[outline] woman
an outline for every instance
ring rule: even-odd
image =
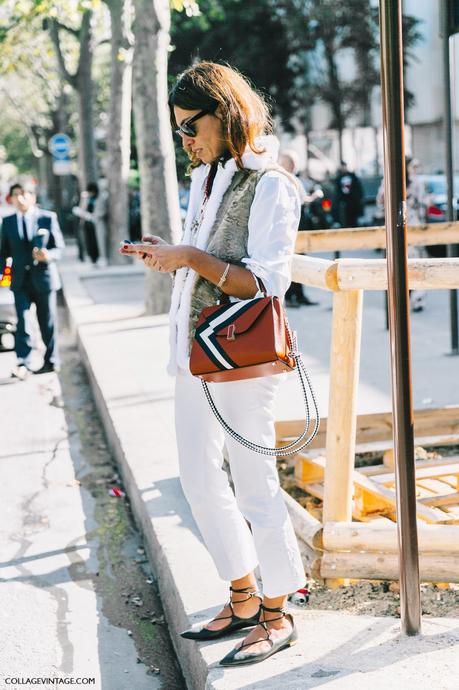
[[[426,213],[428,198],[425,187],[417,175],[419,167],[419,161],[406,157],[405,162],[406,198],[407,218],[407,226],[423,225],[426,221]],[[426,301],[426,291],[422,290],[410,290],[410,307],[413,312],[423,312]],[[425,247],[414,245],[408,245],[408,258],[426,258],[427,254]],[[382,180],[377,196],[376,203],[384,212],[384,180]]]
[[[270,122],[266,105],[241,75],[228,67],[204,61],[181,73],[170,95],[171,120],[191,160],[192,176],[190,200],[182,243],[174,247],[155,236],[148,236],[140,246],[125,245],[120,251],[139,254],[150,269],[175,273],[170,316],[171,329],[169,373],[176,375],[176,430],[182,486],[206,545],[222,578],[231,582],[229,603],[202,630],[188,630],[181,634],[187,639],[206,640],[224,637],[239,629],[253,627],[245,639],[219,663],[226,666],[258,662],[296,642],[296,632],[292,616],[284,611],[288,594],[304,584],[304,571],[296,539],[281,493],[275,458],[259,455],[227,438],[207,403],[200,381],[189,373],[189,351],[197,321],[203,307],[216,304],[223,294],[236,301],[257,296],[260,279],[270,295],[284,296],[290,281],[290,265],[300,213],[300,201],[295,179],[277,166],[277,139],[269,136]],[[211,384],[212,394],[224,418],[240,433],[265,446],[274,444],[274,403],[280,377],[272,376],[258,379]],[[235,495],[223,467],[224,444],[228,452]],[[264,590],[263,598],[257,592],[254,569],[259,564]]]
[[[418,172],[420,165],[416,159],[406,158],[406,192],[407,214],[407,224],[410,226],[421,225],[426,222],[426,210],[427,210],[425,186],[418,177]],[[410,290],[410,304],[413,312],[422,312],[426,304],[426,290]],[[427,252],[424,246],[409,245],[408,248],[408,258],[427,258]]]

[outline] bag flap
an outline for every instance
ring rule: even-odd
[[[251,300],[245,301],[246,308],[241,308],[240,314],[236,313],[233,317],[229,316],[230,322],[226,320],[221,327],[215,328],[217,337],[222,337],[226,338],[233,333],[235,335],[243,333],[252,327],[259,317],[263,314],[266,309],[271,308],[273,297],[264,297]],[[233,303],[229,307],[239,303]]]

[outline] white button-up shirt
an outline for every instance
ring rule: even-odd
[[[291,280],[291,259],[293,254],[299,223],[301,207],[297,190],[292,183],[284,174],[274,171],[269,171],[263,175],[257,186],[249,217],[248,228],[248,256],[242,260],[248,269],[262,280],[269,295],[275,295],[283,299]]]
[[[16,211],[18,231],[20,238],[24,240],[23,233],[23,218],[25,218],[28,237],[30,242],[36,234],[38,229],[38,219],[41,215],[41,211],[38,207],[34,206],[29,208],[24,215],[20,211]],[[58,233],[59,231],[57,217],[54,213],[51,218],[51,235],[56,228]]]
[[[16,212],[17,219],[18,233],[21,239],[24,239],[23,232],[23,218],[25,218],[26,225],[28,237],[29,241],[31,241],[35,233],[35,224],[36,208],[30,208],[24,215],[19,211]]]

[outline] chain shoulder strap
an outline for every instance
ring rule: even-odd
[[[296,439],[287,445],[276,448],[261,446],[245,438],[239,434],[224,420],[215,404],[206,381],[201,380],[205,395],[215,416],[223,428],[228,434],[232,438],[245,447],[255,452],[270,456],[289,456],[294,455],[311,443],[318,431],[319,427],[319,415],[317,403],[309,376],[304,364],[301,354],[297,348],[297,341],[295,332],[292,334],[288,328],[289,337],[292,344],[291,356],[296,360],[296,368],[302,389],[305,409],[305,426],[301,435]],[[308,432],[311,422],[310,407],[308,397],[308,391],[311,399],[315,417],[313,430],[308,437]]]

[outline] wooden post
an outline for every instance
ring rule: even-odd
[[[324,525],[321,533],[322,543],[319,542],[320,532],[311,535],[311,530],[305,531],[307,538],[315,548],[321,548],[327,552],[349,552],[358,553],[363,551],[373,553],[377,552],[392,553],[398,553],[397,529],[395,523],[387,521],[375,524],[371,522],[363,523],[356,522],[344,523],[328,523]],[[459,524],[418,524],[419,546],[421,555],[431,555],[436,553],[446,555],[452,559],[456,559],[459,573]],[[303,536],[299,530],[299,536]]]
[[[312,569],[316,574],[319,569],[320,576],[328,582],[330,577],[334,583],[337,579],[361,579],[398,580],[400,570],[398,553],[350,552],[327,552],[312,565]],[[420,578],[422,582],[431,582],[454,583],[459,582],[459,565],[457,555],[447,553],[421,554],[419,559],[420,565]]]
[[[352,501],[356,427],[356,404],[359,369],[363,294],[362,290],[349,290],[344,292],[335,292],[333,300],[332,336],[330,366],[329,406],[326,441],[326,464],[324,478],[324,495],[323,522],[351,521],[352,515]]]

